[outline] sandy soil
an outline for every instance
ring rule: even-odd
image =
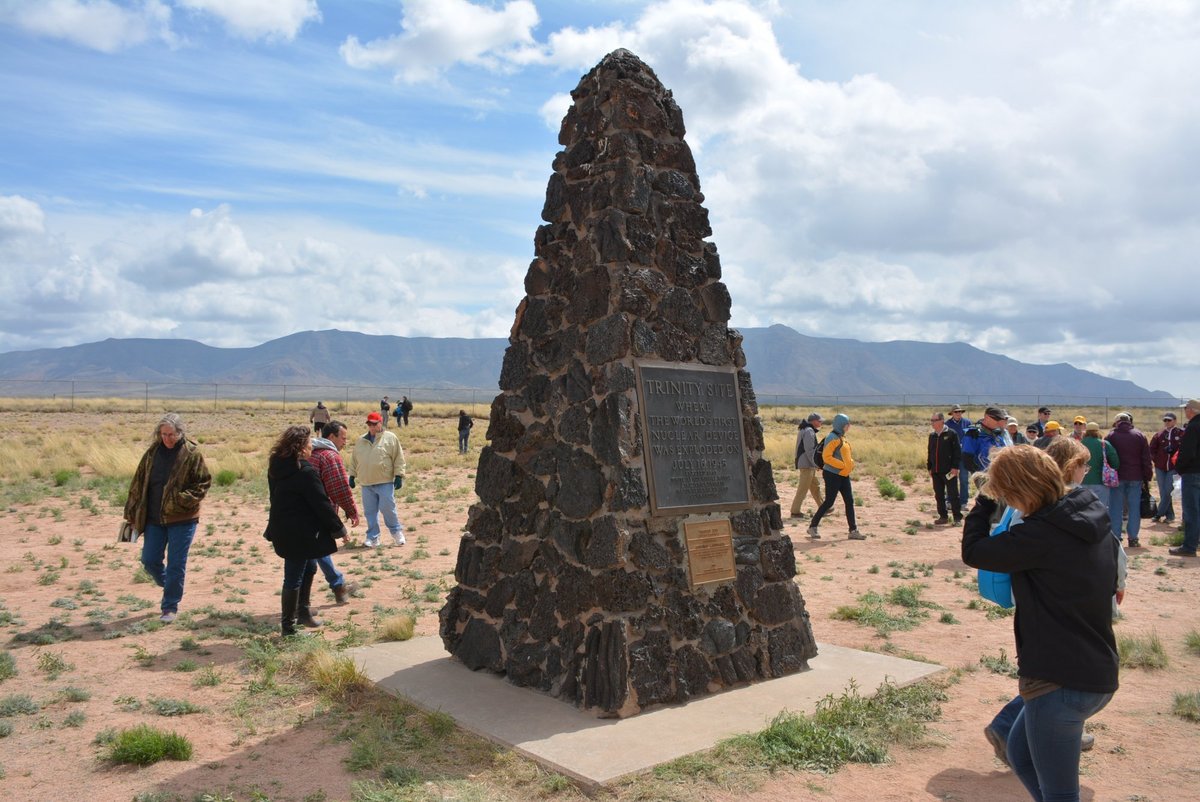
[[[134,580],[138,549],[113,543],[120,511],[98,500],[95,515],[81,500],[93,492],[79,490],[0,510],[0,640],[16,661],[19,676],[0,682],[0,698],[26,693],[41,705],[39,712],[7,718],[14,731],[0,742],[0,793],[9,800],[128,800],[140,792],[169,791],[185,795],[231,788],[236,799],[350,799],[352,782],[369,778],[344,769],[348,747],[318,712],[316,700],[245,693],[251,677],[243,672],[235,639],[205,607],[244,613],[272,628],[277,623],[280,564],[260,537],[265,518],[262,501],[246,502],[235,489],[217,489],[205,507],[191,558],[182,611],[193,611],[199,628],[157,627],[159,590]],[[818,640],[854,648],[883,649],[965,671],[950,690],[930,747],[893,750],[892,762],[876,767],[852,766],[831,775],[782,773],[753,795],[762,800],[994,800],[1026,798],[1012,774],[996,761],[980,730],[1015,689],[1015,681],[981,667],[979,658],[1013,652],[1010,618],[988,619],[983,609],[970,609],[972,573],[958,560],[958,529],[925,527],[933,503],[927,485],[913,484],[905,501],[886,500],[866,480],[858,482],[860,528],[870,536],[865,542],[846,541],[842,516],[827,519],[820,542],[804,538],[804,522],[787,522],[796,546],[800,586],[807,601]],[[1083,799],[1179,801],[1193,798],[1200,778],[1195,752],[1200,726],[1170,714],[1174,693],[1200,690],[1200,658],[1184,650],[1184,635],[1195,628],[1200,562],[1169,558],[1161,543],[1134,553],[1119,635],[1159,635],[1171,662],[1165,670],[1124,670],[1120,693],[1090,725],[1098,743],[1082,764]],[[471,493],[474,455],[455,467],[430,469],[401,508],[409,533],[408,547],[341,552],[336,559],[352,579],[370,585],[350,605],[335,606],[323,583],[319,594],[327,638],[335,641],[371,624],[382,608],[408,608],[416,597],[422,609],[417,634],[437,634],[438,582],[447,585]],[[93,739],[104,729],[144,723],[184,732],[196,747],[193,759],[138,769],[105,764]],[[883,592],[914,581],[923,585],[923,598],[939,605],[919,627],[882,638],[872,630],[830,616],[871,588]],[[40,647],[19,639],[56,618],[75,639]],[[151,709],[151,698],[187,700],[205,710],[185,717],[159,717]],[[60,657],[72,667],[53,679],[38,666],[42,656]],[[196,687],[195,680],[210,665],[223,681],[215,687]],[[1165,525],[1147,525],[1141,541],[1149,545],[1170,533]],[[793,486],[788,472],[776,471],[786,511]],[[91,698],[74,703],[61,699],[64,687],[85,689]],[[713,801],[745,797],[712,790],[702,794]],[[904,531],[913,520],[922,522],[913,535]]]

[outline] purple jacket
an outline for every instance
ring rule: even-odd
[[[1144,434],[1137,429],[1128,421],[1123,420],[1118,423],[1105,439],[1113,445],[1120,460],[1118,471],[1119,478],[1123,481],[1134,481],[1141,482],[1154,478],[1154,472],[1148,442]]]
[[[1151,438],[1150,445],[1151,456],[1156,469],[1166,471],[1170,470],[1168,463],[1170,456],[1179,448],[1184,432],[1184,428],[1173,426],[1169,429],[1162,429]]]

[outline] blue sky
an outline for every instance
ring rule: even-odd
[[[507,336],[519,298],[569,91],[606,52],[626,46],[653,67],[683,110],[739,327],[784,323],[806,334],[873,340],[962,341],[1027,362],[1064,362],[1187,397],[1200,394],[1200,347],[1196,254],[1200,252],[1200,4],[1186,0],[1047,0],[859,2],[428,0],[0,0],[0,351],[69,345],[112,337],[179,337],[224,346],[252,345],[300,330],[333,328],[410,336]]]

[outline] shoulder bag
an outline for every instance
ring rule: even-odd
[[[978,569],[977,583],[982,597],[1004,608],[1010,608],[1014,606],[1011,588],[1011,579],[1008,573],[990,571],[985,569]],[[1007,507],[1000,520],[991,531],[990,536],[995,536],[1009,530],[1014,511],[1012,507]]]
[[[1120,483],[1118,472],[1109,465],[1107,458],[1107,443],[1102,439],[1100,442],[1103,465],[1101,473],[1102,483],[1105,487],[1113,488],[1118,487]]]

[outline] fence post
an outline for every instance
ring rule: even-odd
[[[148,413],[148,382],[144,382],[144,411]]]
[[[286,413],[287,395],[287,384],[282,385],[282,411]]]
[[[218,411],[218,384],[214,382],[214,397],[213,395],[214,403],[214,412]]]

